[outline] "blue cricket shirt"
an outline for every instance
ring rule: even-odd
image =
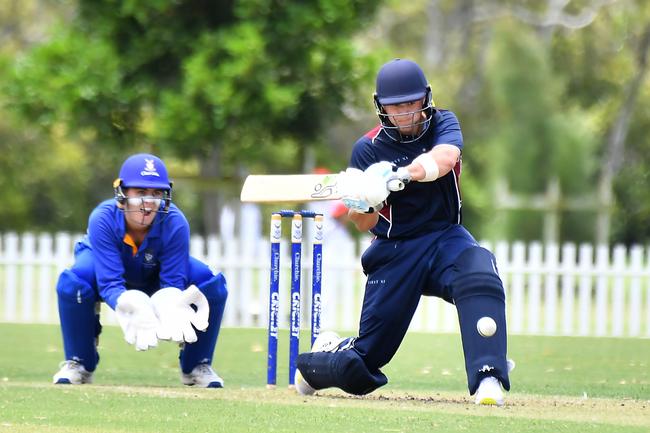
[[[175,287],[183,289],[188,285],[189,251],[189,240],[190,232],[189,225],[183,213],[172,202],[168,214],[158,214],[141,245],[137,247],[126,231],[124,212],[118,208],[114,199],[103,201],[94,209],[89,218],[87,235],[81,240],[77,249],[90,248],[93,252],[97,285],[100,297],[114,310],[118,298],[125,289],[137,289],[151,294],[163,287]]]

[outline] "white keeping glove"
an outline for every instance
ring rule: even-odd
[[[115,310],[118,322],[123,331],[125,340],[130,344],[135,345],[136,350],[140,351],[144,351],[157,346],[156,330],[159,322],[154,311],[153,305],[150,297],[142,291],[136,290],[126,290],[117,298],[117,302]]]
[[[183,291],[173,287],[164,288],[157,291],[151,298],[160,323],[157,332],[158,339],[171,340],[179,343],[183,342],[192,343],[197,342],[197,336],[193,326],[200,331],[204,331],[208,328],[209,305],[205,297],[194,284]],[[191,305],[195,306],[197,310],[193,309]]]

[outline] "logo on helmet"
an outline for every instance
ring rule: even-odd
[[[154,164],[154,160],[152,159],[145,159],[145,165],[144,169],[140,173],[141,176],[155,176],[160,177],[159,173],[158,173]]]

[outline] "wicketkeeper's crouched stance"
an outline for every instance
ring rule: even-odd
[[[140,351],[155,347],[160,339],[181,343],[180,358],[181,380],[186,385],[215,388],[223,388],[223,381],[214,371],[211,366],[227,295],[226,281],[221,273],[214,274],[207,265],[189,255],[189,225],[181,210],[171,203],[172,186],[164,164],[156,155],[138,154],[130,157],[124,162],[114,186],[115,197],[98,205],[90,215],[87,234],[75,247],[75,264],[60,275],[57,286],[58,304],[65,359],[52,381],[56,384],[77,384],[90,383],[99,360],[97,341],[102,329],[99,318],[99,304],[103,301],[114,310],[127,342]]]
[[[360,138],[354,146],[349,168],[339,175],[339,188],[352,220],[361,231],[370,230],[376,237],[362,256],[362,266],[367,277],[358,337],[343,339],[325,332],[315,342],[311,352],[299,355],[295,381],[298,392],[310,394],[319,389],[337,387],[351,394],[367,394],[388,383],[387,377],[379,370],[390,361],[400,346],[422,295],[439,297],[455,305],[458,313],[469,392],[476,395],[476,403],[502,405],[504,401],[503,389],[510,390],[509,370],[514,364],[506,359],[507,345],[504,290],[492,253],[481,247],[460,223],[461,208],[459,182],[463,141],[458,121],[452,112],[433,107],[430,88],[422,71],[414,62],[397,59],[383,66],[378,75],[375,103],[381,124]],[[403,189],[389,187],[395,181],[404,183]]]

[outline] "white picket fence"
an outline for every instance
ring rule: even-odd
[[[501,242],[483,245],[495,252],[500,273],[506,287],[509,334],[522,334],[650,337],[650,250],[641,246],[600,246],[567,244],[563,246]],[[64,233],[38,235],[7,233],[0,237],[0,322],[31,323],[57,323],[55,283],[59,273],[71,264],[73,243],[81,236]],[[229,293],[223,326],[266,327],[268,318],[269,244],[265,238],[244,243],[233,241],[223,242],[216,237],[192,237],[190,253],[226,275]],[[340,241],[335,245],[325,243],[323,261],[322,325],[324,329],[353,330],[357,329],[365,279],[360,267],[359,253],[368,245],[366,240],[358,244]],[[458,332],[457,315],[454,307],[436,298],[424,297],[411,324],[413,330],[431,332]],[[281,285],[281,328],[288,328],[290,262],[287,245],[283,245]],[[303,249],[303,328],[309,328],[309,296],[311,284],[311,249],[306,244]],[[116,323],[112,311],[104,305],[102,323]]]

